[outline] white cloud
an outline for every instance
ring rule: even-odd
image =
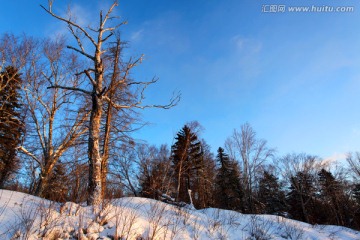
[[[261,72],[261,60],[260,56],[262,53],[262,42],[257,39],[251,38],[243,37],[239,35],[235,35],[230,39],[230,43],[234,50],[232,53],[234,62],[237,66],[235,67],[242,72],[241,73],[243,79],[247,78],[249,81],[253,82],[254,78],[258,76]]]
[[[259,41],[255,39],[242,37],[238,35],[235,36],[231,38],[231,42],[232,42],[235,44],[236,50],[241,51],[247,53],[254,53],[252,54],[259,53],[262,49],[262,43]]]
[[[138,41],[142,39],[144,34],[144,29],[140,29],[140,30],[133,32],[130,37],[131,42],[136,41]]]
[[[324,158],[322,162],[324,164],[332,165],[330,164],[335,163],[337,162],[346,160],[348,153],[335,153],[330,156]]]
[[[69,13],[71,14],[71,18],[74,18],[75,22],[81,26],[86,26],[90,24],[91,23],[91,19],[95,19],[90,17],[91,16],[96,16],[95,20],[96,18],[97,20],[98,14],[96,13],[93,14],[92,10],[84,8],[83,6],[76,4],[75,4],[71,6],[71,10]]]
[[[180,54],[185,52],[189,50],[191,43],[188,34],[180,27],[182,23],[182,17],[176,12],[165,12],[155,18],[149,19],[145,21],[137,28],[131,33],[130,37],[130,41],[137,44],[139,49],[149,48],[144,51],[148,53],[157,49],[161,48],[163,53],[170,54]]]

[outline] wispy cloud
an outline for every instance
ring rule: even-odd
[[[236,65],[237,63],[237,68],[241,71],[244,78],[252,79],[257,76],[261,73],[261,69],[260,56],[261,55],[263,46],[261,41],[257,39],[253,38],[245,37],[239,35],[235,35],[230,39],[230,43],[234,51],[232,52],[233,56],[233,60]]]
[[[337,162],[346,160],[348,153],[334,153],[333,155],[326,157],[321,161],[323,162],[321,163],[330,165]]]
[[[235,35],[235,36],[231,38],[231,42],[233,42],[237,51],[240,51],[244,53],[250,54],[254,54],[259,53],[262,49],[262,44],[259,40],[250,38],[243,37],[239,35]]]
[[[190,45],[189,38],[187,34],[185,34],[181,28],[182,16],[176,12],[169,11],[161,14],[155,18],[144,21],[137,30],[134,31],[130,36],[130,40],[138,43],[143,46],[151,46],[151,50],[160,48],[166,53],[172,52],[173,53],[181,53],[189,49]]]
[[[131,42],[136,42],[142,40],[142,39],[144,35],[144,29],[139,29],[139,30],[132,32],[130,38]]]

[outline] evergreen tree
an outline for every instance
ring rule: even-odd
[[[217,158],[216,158],[219,165],[218,172],[216,178],[216,194],[217,204],[219,208],[229,209],[236,210],[241,210],[243,194],[240,182],[240,173],[239,168],[237,162],[230,160],[229,156],[225,153],[223,148],[222,150],[221,146],[218,150]]]
[[[360,184],[358,183],[352,187],[351,196],[353,204],[352,219],[353,220],[351,224],[349,224],[349,226],[356,229],[360,229]]]
[[[201,144],[199,140],[197,135],[186,124],[175,137],[176,141],[172,148],[172,162],[175,173],[176,197],[176,201],[181,201],[185,202],[190,203],[191,201],[188,190],[193,190],[195,183],[195,171],[202,166],[201,157]],[[192,194],[195,195],[194,191]]]
[[[55,166],[54,170],[49,180],[50,180],[48,185],[47,186],[44,190],[44,195],[43,193],[44,198],[46,198],[50,200],[60,202],[64,202],[67,200],[69,187],[68,186],[69,179],[66,171],[65,166],[62,162],[59,161]]]
[[[278,214],[285,210],[285,195],[280,186],[277,177],[267,171],[264,171],[263,175],[259,182],[258,199],[258,200],[261,204],[263,206],[262,213],[269,214]]]
[[[200,157],[199,166],[195,169],[195,173],[194,178],[195,176],[194,184],[192,190],[194,193],[194,205],[199,208],[203,208],[210,207],[214,206],[214,196],[213,198],[214,190],[214,184],[216,173],[216,165],[214,160],[213,155],[210,151],[210,147],[203,139],[201,142],[201,153]]]
[[[352,195],[358,205],[360,206],[360,184],[355,184],[352,190]]]
[[[288,211],[294,219],[310,223],[314,222],[311,216],[312,211],[314,210],[313,197],[315,193],[314,180],[313,176],[308,173],[304,172],[297,172],[295,176],[291,177],[290,182],[291,180],[290,191],[287,195],[287,203],[289,207]]]
[[[335,179],[331,172],[322,169],[318,174],[318,178],[320,194],[321,201],[327,211],[322,213],[325,213],[326,215],[324,220],[326,220],[320,224],[330,224],[343,225],[345,224],[343,212],[343,208],[341,206],[344,201],[344,195],[342,191],[343,187],[342,187],[340,182]]]
[[[21,86],[21,80],[20,75],[15,67],[7,67],[4,71],[0,73],[0,188],[3,188],[5,183],[10,177],[19,167],[20,163],[16,156],[16,149],[20,143],[24,130],[24,125],[22,119],[20,99],[19,91]]]

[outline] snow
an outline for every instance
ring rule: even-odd
[[[312,225],[278,216],[268,215],[247,215],[233,211],[210,208],[201,210],[185,207],[179,207],[149,199],[130,197],[106,201],[101,205],[94,207],[89,207],[82,204],[68,203],[62,204],[49,201],[26,194],[4,190],[0,190],[0,239],[83,239],[114,239],[115,235],[121,239],[228,239],[307,239],[311,240],[322,239],[340,239],[345,240],[360,239],[360,232],[338,226]]]

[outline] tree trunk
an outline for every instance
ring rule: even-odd
[[[102,112],[102,105],[101,101],[98,97],[95,89],[94,88],[92,99],[92,106],[89,125],[88,153],[89,163],[89,183],[88,190],[89,196],[87,201],[88,205],[99,205],[102,201],[102,173],[101,169],[102,159],[100,155],[99,137],[100,135],[100,124]]]
[[[49,178],[57,161],[57,159],[51,159],[44,162],[48,162],[48,163],[45,167],[41,169],[40,178],[36,188],[34,194],[39,197],[42,197],[43,195],[44,190],[46,189],[49,181]]]
[[[47,186],[48,180],[47,182],[48,177],[46,173],[40,173],[40,178],[35,190],[35,195],[41,197],[46,186]]]
[[[305,204],[304,199],[302,193],[300,193],[300,200],[302,212],[304,218],[303,219],[306,223],[310,223],[308,214],[306,208],[306,202]],[[309,201],[308,199],[307,202]]]
[[[107,188],[107,177],[108,169],[109,151],[110,145],[109,147],[110,139],[110,133],[113,119],[112,116],[113,110],[112,112],[113,107],[112,107],[111,103],[107,103],[106,117],[105,128],[104,139],[103,141],[102,160],[101,168],[102,174],[101,178],[102,182],[102,197],[104,198],[106,194]],[[114,85],[115,85],[117,80],[118,80],[119,64],[119,59],[121,48],[121,43],[120,39],[118,39],[116,45],[116,47],[113,54],[114,54],[114,62],[113,71],[110,84],[109,87],[109,99],[113,100],[115,90]]]

